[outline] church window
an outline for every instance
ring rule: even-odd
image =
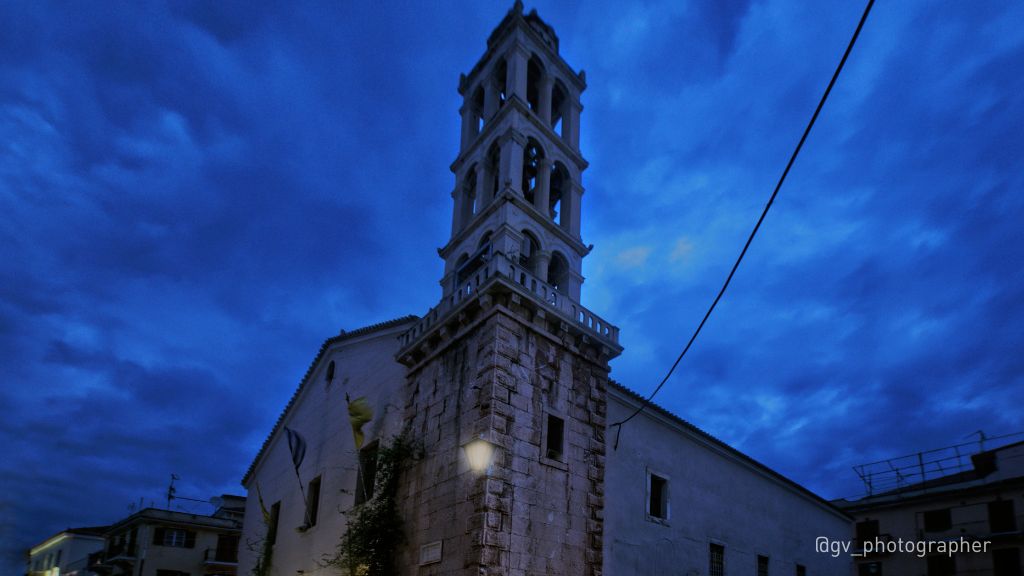
[[[528,106],[536,113],[539,113],[540,91],[540,84],[544,74],[543,66],[540,61],[536,56],[532,56],[528,62],[527,71],[527,92],[526,97]]]
[[[647,514],[649,519],[663,522],[669,520],[669,488],[667,476],[647,470]]]
[[[724,576],[724,546],[712,542],[709,547],[709,576]]]
[[[563,419],[552,414],[547,414],[547,418],[545,434],[545,457],[552,460],[563,461],[564,457],[565,423]]]
[[[373,498],[376,475],[378,452],[378,444],[375,442],[360,450],[358,461],[357,484],[356,488],[355,503],[357,505],[361,504]]]

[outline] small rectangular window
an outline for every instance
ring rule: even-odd
[[[564,420],[551,414],[547,414],[547,421],[546,446],[545,456],[553,460],[562,461],[564,457]]]
[[[955,576],[956,572],[955,557],[944,555],[935,555],[927,557],[927,576]]]
[[[923,513],[924,532],[944,532],[950,530],[952,526],[950,509],[943,509],[927,511]]]
[[[757,557],[757,576],[769,576],[769,556],[759,555]]]
[[[1013,500],[996,500],[988,503],[988,511],[990,530],[995,533],[1006,532],[1015,532],[1017,529],[1014,511],[1014,504]]]
[[[238,555],[239,535],[234,535],[218,534],[218,539],[214,559],[219,562],[229,562],[233,563],[237,562]]]
[[[357,474],[357,482],[355,500],[355,504],[358,505],[370,500],[374,494],[374,489],[378,456],[378,445],[376,442],[360,450],[358,459],[359,463],[359,468]]]
[[[312,527],[317,524],[321,482],[321,476],[318,476],[310,481],[307,488],[307,492],[306,527]]]
[[[862,548],[865,541],[873,541],[879,537],[879,523],[877,519],[873,520],[864,520],[856,523],[856,538],[858,546]]]
[[[194,547],[195,539],[195,534],[194,532],[179,528],[156,527],[154,530],[153,544],[158,545],[172,547]]]
[[[1017,548],[1006,548],[992,551],[993,576],[1021,576],[1021,565],[1020,550]]]
[[[281,505],[280,501],[274,503],[271,507],[269,514],[270,517],[268,522],[266,539],[269,545],[273,546],[276,542],[276,538],[278,530],[278,525]]]
[[[651,472],[648,472],[648,515],[652,518],[663,520],[668,520],[669,515],[668,484],[667,478]]]
[[[796,576],[806,576],[806,567],[800,564],[796,564],[796,567],[795,572]]]
[[[863,563],[858,565],[858,576],[883,576],[882,566],[882,562],[870,562],[868,563]]]
[[[709,547],[709,576],[724,576],[724,546],[713,543],[712,542]]]

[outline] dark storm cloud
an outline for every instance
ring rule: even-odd
[[[508,5],[433,6],[206,2],[106,4],[87,9],[29,1],[0,7],[0,214],[0,365],[5,367],[0,425],[0,538],[9,573],[25,547],[62,527],[116,521],[132,502],[158,500],[171,471],[182,476],[179,493],[199,498],[232,491],[322,340],[338,331],[428,309],[437,300],[440,265],[433,250],[447,239],[452,179],[447,169],[459,146],[457,75],[472,66]],[[961,441],[977,428],[993,433],[1023,430],[1022,405],[1024,278],[1020,157],[1024,79],[1015,71],[1024,51],[1021,6],[923,2],[878,5],[836,90],[726,298],[658,402],[828,497],[853,495],[851,464]],[[584,240],[597,246],[585,264],[584,304],[621,327],[626,353],[613,364],[615,378],[644,393],[652,388],[700,318],[775,181],[860,15],[857,5],[740,2],[536,6],[559,33],[563,56],[588,72],[582,139],[591,166],[585,174]]]

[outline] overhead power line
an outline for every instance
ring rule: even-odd
[[[819,115],[851,52],[874,4],[874,0],[868,0],[860,20],[834,73],[774,189],[754,227],[719,291],[694,332],[664,377],[652,393],[627,418],[612,424],[616,429],[614,448],[617,449],[622,426],[639,414],[649,405],[674,372],[694,342],[724,294],[772,205]]]

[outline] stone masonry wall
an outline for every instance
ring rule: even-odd
[[[601,574],[602,558],[607,363],[598,359],[596,350],[578,344],[566,330],[552,336],[542,314],[535,316],[522,308],[488,305],[451,340],[440,344],[434,354],[409,374],[405,415],[413,439],[423,443],[423,457],[405,474],[400,495],[409,540],[400,562],[403,574],[439,575],[500,574],[512,576]],[[480,475],[470,470],[462,446],[481,436],[497,446],[490,472]],[[543,452],[548,414],[565,419],[565,440],[563,454],[550,459]],[[420,546],[442,541],[442,561],[419,566]]]

